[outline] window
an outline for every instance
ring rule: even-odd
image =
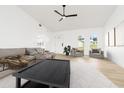
[[[98,39],[96,34],[94,32],[92,35],[91,33],[90,40],[90,48],[93,49],[97,49],[98,43]]]
[[[78,49],[80,50],[84,50],[84,38],[81,36],[79,36],[78,39]]]

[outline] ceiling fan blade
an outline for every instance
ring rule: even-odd
[[[55,12],[61,16],[64,16],[56,10],[53,11]]]
[[[67,15],[64,17],[73,17],[77,16],[77,14],[73,14],[71,15]]]
[[[63,19],[62,17],[59,21],[59,22],[63,20]]]

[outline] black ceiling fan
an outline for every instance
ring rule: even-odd
[[[56,10],[53,11],[58,14],[62,17],[59,21],[59,22],[66,18],[67,17],[74,17],[78,15],[76,14],[66,15],[65,13],[65,9],[66,5],[62,5],[63,9],[63,13],[62,14]]]

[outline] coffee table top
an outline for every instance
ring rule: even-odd
[[[32,66],[27,67],[19,71],[12,75],[16,76],[14,77],[22,78],[35,82],[39,83],[44,84],[55,87],[69,87],[70,79],[70,64],[69,60],[65,60],[53,59],[46,59],[48,60],[43,60],[37,63],[32,65]]]

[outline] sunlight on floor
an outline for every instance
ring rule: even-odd
[[[56,58],[61,59],[68,59],[72,61],[70,62],[81,62],[86,63],[92,65],[92,67],[96,68],[98,70],[110,80],[119,87],[124,87],[124,68],[123,68],[116,64],[112,63],[112,62],[105,59],[100,59],[92,58],[87,56],[81,57],[76,57],[61,55],[57,55]]]

